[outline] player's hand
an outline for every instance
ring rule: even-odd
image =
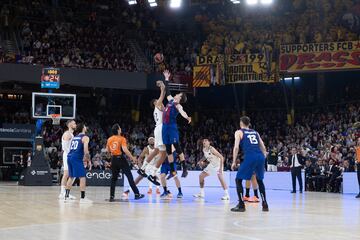
[[[163,82],[164,81],[159,80],[157,81],[156,82],[156,86],[161,88],[165,88],[165,86]]]
[[[164,78],[165,76],[165,81],[169,81],[169,79],[171,75],[169,71],[170,70],[166,70],[163,72]]]
[[[231,166],[231,170],[234,171],[235,171],[237,167],[235,162],[233,162]]]
[[[190,117],[187,118],[188,124],[190,124],[192,122],[192,118]]]

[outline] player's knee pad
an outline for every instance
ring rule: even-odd
[[[265,186],[264,185],[263,180],[257,179],[258,187],[260,191],[265,190]]]
[[[175,148],[177,154],[179,155],[183,153],[181,147],[179,143],[175,143],[173,144]]]
[[[172,148],[170,144],[166,144],[166,151],[168,155],[172,155]]]

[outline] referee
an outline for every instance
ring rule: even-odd
[[[131,154],[127,147],[127,142],[125,138],[121,136],[121,129],[118,123],[112,126],[112,135],[107,141],[107,149],[111,156],[111,164],[112,176],[110,190],[110,202],[114,202],[115,188],[116,184],[120,170],[125,174],[128,180],[129,184],[135,195],[135,200],[140,199],[144,197],[144,195],[139,193],[139,191],[134,181],[132,173],[128,162],[123,154],[124,152],[132,161],[136,162],[136,158]]]

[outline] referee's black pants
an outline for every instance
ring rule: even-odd
[[[112,177],[111,182],[110,193],[110,197],[114,197],[115,193],[115,188],[118,177],[121,169],[123,173],[127,178],[129,183],[129,184],[134,194],[139,194],[139,191],[134,181],[129,164],[128,163],[124,156],[112,156],[111,163]]]

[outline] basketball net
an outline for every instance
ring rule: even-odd
[[[53,126],[54,125],[60,125],[60,120],[61,114],[51,114],[50,116],[51,116]]]

